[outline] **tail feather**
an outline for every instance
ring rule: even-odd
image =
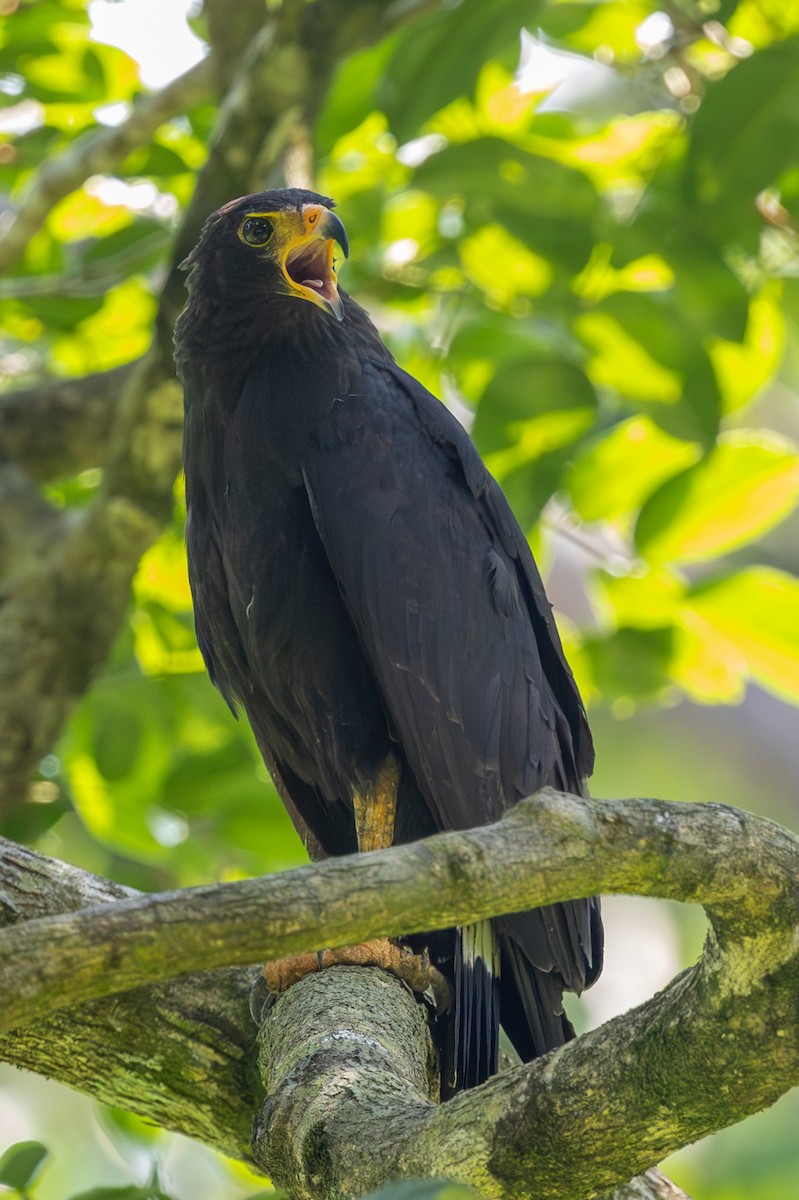
[[[479,1085],[497,1071],[498,1062],[500,983],[500,958],[498,941],[491,922],[487,920],[459,928],[456,932],[454,968],[454,1058],[455,1090],[462,1090]]]
[[[503,936],[500,940],[505,975],[502,981],[502,1024],[522,1061],[529,1061],[574,1038],[574,1029],[564,1011],[562,1003],[563,983],[557,975],[539,969],[529,959],[522,948],[512,938]]]
[[[574,902],[488,920],[428,936],[432,959],[453,979],[453,1007],[436,1022],[436,1036],[441,1056],[442,1099],[478,1085],[497,1072],[500,1022],[523,1062],[532,1060],[574,1038],[574,1030],[562,1006],[564,988],[579,992],[593,983],[602,966],[602,928],[597,900]]]

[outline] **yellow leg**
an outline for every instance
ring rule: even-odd
[[[398,786],[400,777],[400,766],[394,754],[389,754],[379,771],[375,780],[362,791],[353,788],[353,800],[358,850],[362,852],[387,848],[393,844]]]
[[[379,938],[365,944],[295,955],[268,963],[264,967],[263,976],[271,993],[277,995],[308,974],[334,965],[368,965],[379,966],[400,978],[416,993],[432,993],[438,1012],[447,1009],[451,1002],[449,984],[424,954],[419,957],[397,942],[384,938]],[[396,756],[389,754],[376,777],[363,791],[352,789],[358,851],[365,852],[386,848],[393,845],[400,766]]]

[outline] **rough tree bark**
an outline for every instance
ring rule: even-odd
[[[20,876],[68,877],[46,910],[61,914],[18,921],[0,935],[0,991],[7,1034],[0,1045],[3,1057],[87,1086],[77,1048],[64,1059],[50,1048],[55,1027],[77,1047],[104,1021],[103,1052],[109,1067],[92,1055],[90,1088],[112,1101],[123,1075],[125,1104],[180,1129],[213,1126],[212,1106],[233,1087],[243,1090],[230,1118],[221,1121],[225,1146],[243,1155],[247,1105],[255,1107],[260,1087],[246,1067],[250,1042],[244,994],[252,972],[211,973],[223,1014],[200,1005],[197,977],[139,995],[133,992],[66,1012],[63,1006],[211,963],[243,961],[464,921],[600,890],[664,896],[703,904],[712,923],[701,961],[651,1001],[537,1062],[511,1070],[443,1106],[435,1106],[426,1018],[399,983],[369,969],[340,968],[312,977],[283,996],[265,1021],[260,1082],[266,1094],[250,1153],[297,1200],[356,1196],[389,1178],[440,1175],[475,1183],[489,1200],[599,1196],[680,1146],[766,1106],[799,1080],[799,839],[769,822],[727,807],[642,801],[600,802],[547,791],[525,802],[498,824],[373,854],[321,863],[265,879],[157,897],[115,892],[114,903],[85,903],[108,893],[101,883],[75,884],[76,872],[8,847],[5,920],[43,912],[29,905]],[[198,1081],[173,1074],[172,1059],[186,1066],[198,1043],[209,1045],[219,1067],[218,1093],[192,1116]],[[154,1005],[169,1015],[170,1035],[159,1050],[141,1019]],[[668,1183],[654,1178],[634,1186],[668,1196]],[[142,1036],[154,1058],[138,1052]],[[118,1071],[119,1055],[135,1069]]]

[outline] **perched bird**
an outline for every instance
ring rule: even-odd
[[[594,762],[589,728],[528,543],[464,429],[439,401],[396,365],[364,310],[336,284],[335,244],[347,255],[347,236],[330,200],[307,190],[271,190],[234,200],[211,216],[187,262],[189,299],[176,327],[176,359],[185,390],[185,462],[189,570],[199,644],[212,679],[233,708],[243,707],[280,794],[315,858],[372,849],[490,822],[545,784],[580,793]],[[412,939],[451,983],[452,1004],[437,1022],[445,1095],[481,1082],[496,1071],[499,1021],[524,1061],[540,1055],[574,1035],[561,1003],[564,989],[580,992],[601,970],[602,929],[596,900],[577,900]]]

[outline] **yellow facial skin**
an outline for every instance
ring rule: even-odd
[[[338,242],[346,258],[348,250],[347,236],[343,224],[335,214],[322,205],[306,204],[299,212],[295,209],[272,212],[248,212],[241,221],[237,232],[241,241],[255,252],[265,253],[280,267],[288,294],[310,301],[330,313],[339,321],[344,317],[343,304],[338,292],[334,260],[334,247]]]

